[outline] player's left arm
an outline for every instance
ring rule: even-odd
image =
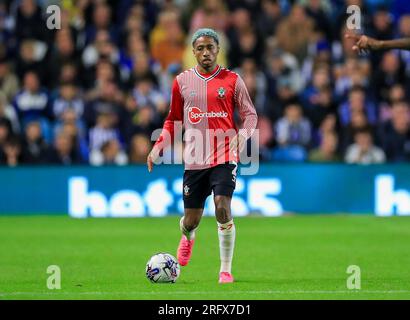
[[[147,157],[147,161],[148,171],[151,172],[153,168],[154,162],[159,156],[162,151],[167,145],[168,143],[172,143],[174,139],[174,125],[176,121],[183,122],[183,98],[180,92],[180,88],[176,77],[173,82],[170,106],[170,110],[168,115],[164,123],[162,132],[151,151]],[[166,139],[167,135],[170,139]]]
[[[238,148],[240,153],[242,151],[245,145],[246,140],[250,138],[256,129],[258,117],[253,103],[249,95],[248,91],[244,82],[242,78],[238,75],[236,82],[234,99],[236,107],[238,108],[239,114],[243,124],[236,137],[231,141],[230,148],[232,150]]]

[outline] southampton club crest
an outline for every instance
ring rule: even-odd
[[[189,189],[188,185],[185,185],[183,189],[184,189],[184,195],[187,196],[189,195]]]
[[[218,96],[218,98],[222,99],[225,98],[225,94],[226,92],[225,88],[221,87],[217,90]]]

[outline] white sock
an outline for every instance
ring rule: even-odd
[[[197,228],[194,229],[190,231],[187,230],[183,224],[184,216],[180,218],[180,229],[182,233],[186,236],[188,240],[194,239],[195,237],[195,231]]]
[[[220,255],[221,265],[220,272],[226,272],[231,273],[232,260],[233,256],[235,240],[235,236],[236,232],[235,227],[233,220],[231,220],[224,224],[218,223],[218,235],[219,239]]]

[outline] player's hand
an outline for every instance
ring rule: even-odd
[[[348,34],[345,34],[345,38],[354,40],[355,44],[353,45],[352,50],[360,54],[365,53],[369,50],[376,50],[380,49],[380,41],[365,35],[359,35],[350,33],[346,33]]]
[[[148,155],[147,158],[147,163],[148,171],[151,172],[153,168],[154,164],[154,161],[158,158],[159,154],[159,151],[154,147]]]
[[[239,154],[244,149],[246,140],[242,135],[238,134],[234,136],[230,143],[230,152],[235,152],[239,151]]]

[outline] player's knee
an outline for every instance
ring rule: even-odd
[[[184,220],[184,226],[187,231],[191,231],[198,227],[200,220],[199,218],[195,217],[185,217]]]
[[[221,207],[221,208],[216,209],[216,213],[217,219],[219,223],[225,223],[231,220],[231,216],[229,211],[225,208]]]

